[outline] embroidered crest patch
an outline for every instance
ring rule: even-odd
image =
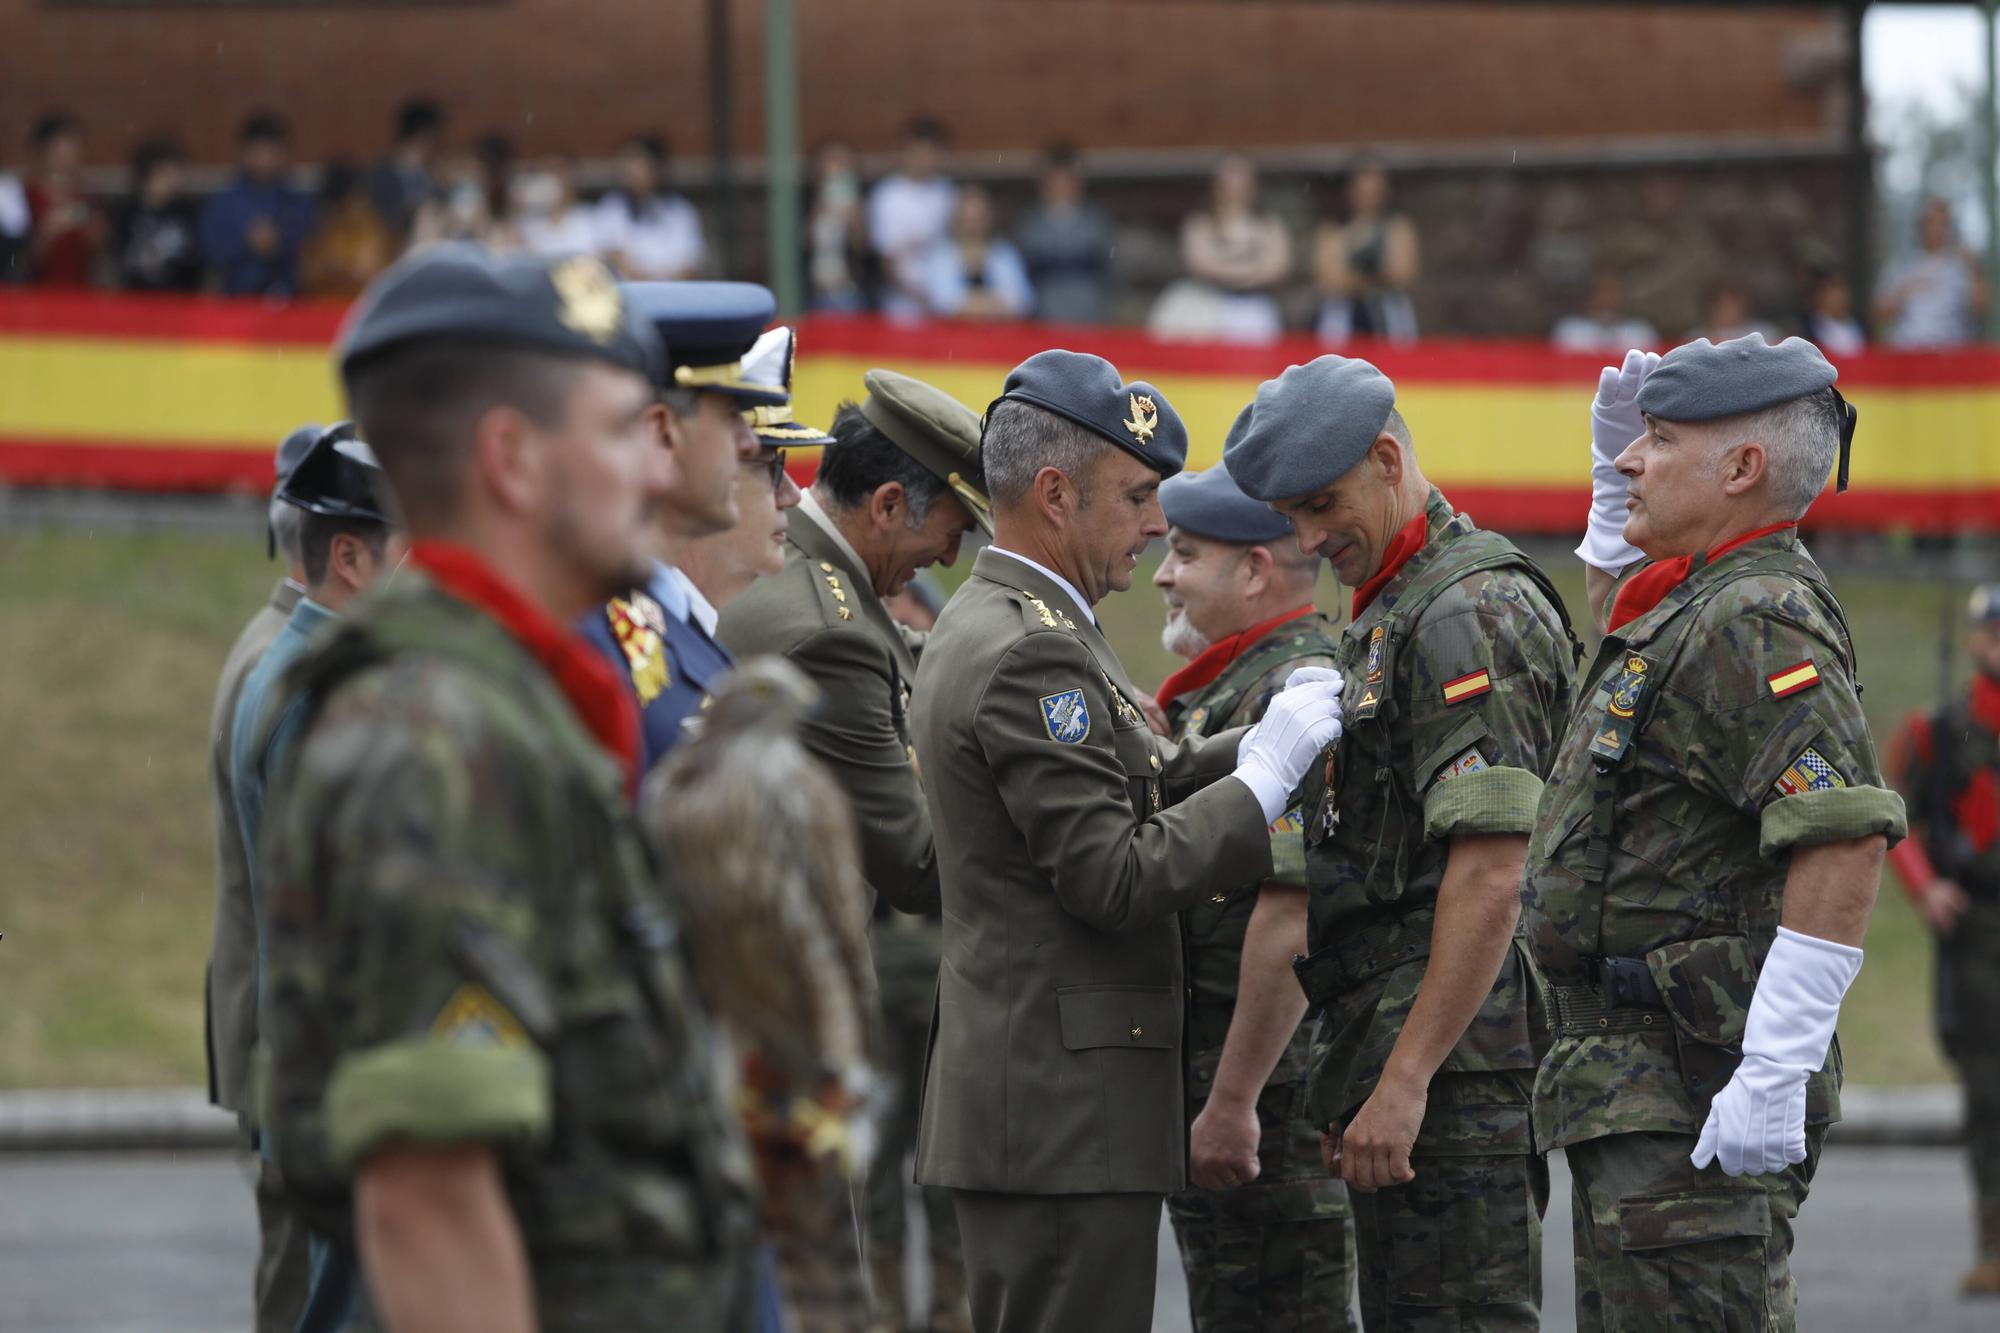
[[[1385,639],[1385,626],[1378,625],[1371,631],[1366,661],[1366,682],[1370,684],[1380,683],[1383,678]]]
[[[1442,696],[1445,703],[1453,704],[1482,695],[1491,690],[1491,677],[1488,671],[1480,670],[1447,682],[1442,687]]]
[[[1279,835],[1290,835],[1303,834],[1305,827],[1305,818],[1302,809],[1295,807],[1286,811],[1275,821],[1269,825],[1269,832]]]
[[[1630,656],[1626,660],[1621,673],[1612,684],[1608,708],[1615,717],[1628,718],[1633,716],[1646,689],[1648,664],[1642,657]]]
[[[1194,708],[1188,715],[1185,727],[1186,732],[1190,734],[1200,734],[1209,717],[1209,710],[1205,705]]]
[[[1766,677],[1768,686],[1774,698],[1783,698],[1817,685],[1821,679],[1820,674],[1812,661],[1809,659]]]
[[[1077,744],[1088,737],[1090,726],[1090,719],[1083,689],[1077,688],[1043,697],[1039,701],[1047,732],[1051,739],[1064,744]]]
[[[1439,770],[1435,780],[1442,781],[1487,769],[1491,765],[1476,746],[1469,748]]]
[[[456,1045],[519,1047],[529,1045],[529,1036],[516,1018],[485,988],[475,983],[466,982],[453,993],[431,1026],[431,1034]]]
[[[1792,762],[1774,784],[1774,791],[1781,797],[1796,795],[1809,791],[1839,789],[1847,786],[1843,777],[1816,749],[1808,748]]]

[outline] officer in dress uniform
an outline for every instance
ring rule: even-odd
[[[1977,587],[1969,600],[1967,646],[1975,671],[1969,690],[1931,715],[1912,715],[1890,743],[1887,766],[1912,815],[1912,834],[1888,854],[1913,902],[1935,934],[1937,943],[1936,1016],[1941,1045],[1958,1068],[1965,1091],[1965,1121],[1976,1199],[1977,1253],[1960,1286],[1963,1295],[2000,1296],[2000,583]]]
[[[638,760],[637,720],[626,685],[572,628],[584,613],[647,575],[667,472],[647,417],[658,343],[597,259],[496,258],[473,246],[447,245],[407,257],[370,286],[341,341],[341,370],[357,421],[388,476],[412,542],[403,569],[295,663],[286,684],[308,702],[291,760],[272,778],[258,869],[269,955],[264,1033],[271,1065],[264,1106],[287,1190],[321,1231],[352,1233],[365,1273],[363,1327],[672,1328],[730,1333],[749,1327],[754,1293],[755,1178],[682,947],[678,899],[631,814]]]
[[[775,312],[775,297],[760,285],[729,282],[624,283],[621,293],[667,348],[653,420],[662,446],[674,464],[667,498],[657,507],[660,556],[644,586],[612,600],[581,623],[581,632],[625,674],[642,713],[642,764],[649,771],[680,737],[687,722],[698,714],[711,688],[733,662],[713,636],[714,610],[675,566],[688,541],[731,530],[742,518],[735,491],[742,465],[769,461],[770,451],[753,431],[748,413],[787,406],[790,394],[783,384],[753,382],[744,376],[744,359]]]
[[[1195,1333],[1351,1329],[1353,1262],[1346,1189],[1320,1165],[1319,1132],[1305,1106],[1309,1029],[1300,1024],[1307,1007],[1288,966],[1306,947],[1307,904],[1302,813],[1294,806],[1272,825],[1273,876],[1254,895],[1219,894],[1182,914],[1191,996],[1187,1045],[1192,1189],[1169,1196],[1169,1208],[1183,1257]],[[1220,466],[1163,481],[1159,501],[1168,524],[1167,554],[1155,576],[1169,610],[1162,644],[1188,661],[1154,695],[1178,741],[1255,723],[1294,669],[1336,666],[1338,628],[1312,604],[1321,561],[1316,552],[1299,552],[1288,519],[1243,493]]]
[[[971,409],[928,385],[889,370],[865,373],[866,400],[840,408],[814,484],[791,519],[781,575],[760,581],[724,612],[720,637],[737,655],[782,655],[820,687],[826,703],[805,725],[804,742],[848,792],[861,830],[865,875],[876,896],[871,942],[882,1014],[882,1052],[891,1098],[867,1189],[870,1263],[881,1328],[904,1328],[905,1208],[925,1040],[933,1008],[940,941],[936,856],[909,730],[909,707],[921,637],[903,631],[883,604],[929,564],[952,565],[964,535],[989,521],[978,465],[979,418]],[[965,1326],[964,1294],[955,1223],[947,1195],[924,1190],[933,1273],[930,1327],[940,1332]]]
[[[1603,373],[1593,411],[1593,503],[1581,557],[1606,631],[1541,800],[1523,892],[1531,945],[1553,991],[1556,1031],[1535,1083],[1535,1121],[1542,1146],[1563,1148],[1572,1176],[1578,1323],[1583,1330],[1791,1329],[1798,1297],[1789,1264],[1794,1225],[1838,1105],[1841,1066],[1834,1028],[1877,892],[1885,844],[1905,835],[1904,802],[1886,787],[1858,695],[1855,652],[1839,602],[1797,531],[1839,457],[1841,486],[1855,416],[1833,388],[1837,373],[1816,348],[1796,337],[1773,346],[1757,333],[1715,345],[1701,338],[1658,359],[1636,351]]]
[[[1348,1183],[1356,1236],[1361,1311],[1368,1330],[1539,1328],[1540,1226],[1548,1178],[1531,1130],[1537,979],[1518,934],[1520,874],[1541,789],[1568,711],[1575,652],[1562,602],[1537,566],[1502,536],[1479,529],[1424,478],[1391,382],[1367,361],[1326,355],[1263,384],[1228,434],[1224,463],[1241,488],[1289,516],[1300,546],[1325,555],[1354,596],[1338,659],[1348,679],[1346,735],[1305,777],[1304,800],[1310,955],[1297,968],[1306,998],[1321,1010],[1313,1041],[1309,1099],[1333,1169]]]
[[[1150,1329],[1162,1198],[1186,1184],[1182,943],[1176,914],[1214,895],[1250,889],[1271,876],[1270,828],[1302,772],[1339,729],[1339,681],[1312,677],[1279,694],[1256,729],[1170,745],[1150,731],[1129,678],[1100,631],[1091,607],[1129,583],[1139,553],[1166,530],[1155,492],[1185,461],[1186,432],[1165,396],[1094,356],[1049,350],[1017,366],[986,416],[980,461],[993,505],[994,536],[924,646],[912,731],[935,839],[944,916],[944,953],[920,1114],[917,1180],[953,1190],[975,1327],[985,1333],[1067,1330],[1132,1333]]]

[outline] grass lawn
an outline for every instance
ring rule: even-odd
[[[203,1080],[201,983],[212,923],[212,828],[206,783],[207,729],[216,676],[232,639],[265,597],[276,574],[255,537],[97,534],[49,530],[0,535],[0,806],[0,1087],[189,1085]],[[1849,1078],[1869,1084],[1944,1079],[1928,1021],[1928,940],[1898,890],[1888,887],[1871,932],[1868,964],[1843,1012]],[[1938,587],[1837,574],[1855,625],[1877,734],[1936,695]],[[1099,611],[1135,682],[1148,685],[1179,664],[1159,646],[1160,611],[1145,562],[1130,593],[1110,598]],[[1571,577],[1564,590],[1581,607],[1581,577]],[[971,563],[963,559],[942,581],[955,586]],[[1321,604],[1339,601],[1329,579]],[[1574,563],[1550,559],[1551,568],[1567,573]]]

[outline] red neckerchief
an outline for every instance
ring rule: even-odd
[[[1612,632],[1655,608],[1691,575],[1694,559],[1687,555],[1654,563],[1628,579],[1618,591],[1607,627],[1607,632]],[[1797,527],[1795,520],[1757,528],[1722,543],[1704,557],[1704,563],[1712,563],[1727,553],[1756,539]]]
[[[1387,584],[1415,554],[1423,548],[1427,541],[1429,517],[1428,505],[1420,512],[1397,533],[1386,550],[1379,571],[1356,590],[1352,600],[1352,617],[1357,619]]]
[[[1163,709],[1176,697],[1188,691],[1204,687],[1215,680],[1244,651],[1279,626],[1311,613],[1314,607],[1308,605],[1271,619],[1215,643],[1166,678],[1155,695],[1155,701]]]
[[[636,704],[609,662],[580,636],[560,624],[499,576],[481,556],[461,546],[423,539],[410,545],[408,561],[425,571],[446,592],[489,616],[531,653],[549,673],[588,730],[621,766],[628,788],[637,789],[639,751],[639,719]]]

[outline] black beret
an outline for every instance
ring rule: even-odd
[[[323,431],[279,487],[278,499],[314,514],[384,523],[391,522],[386,476],[368,445],[358,439],[352,422],[342,422]]]
[[[1114,365],[1098,356],[1064,350],[1048,350],[1031,357],[1010,371],[998,402],[1022,401],[1066,418],[1125,450],[1164,476],[1173,476],[1183,468],[1187,450],[1187,433],[1179,417],[1163,394],[1146,382],[1123,383]]]
[[[1360,461],[1381,433],[1395,405],[1395,385],[1372,364],[1360,359],[1329,355],[1287,369],[1278,377],[1260,384],[1252,402],[1239,415],[1225,439],[1224,466],[1244,493],[1261,501],[1278,501],[1312,494],[1334,483]]]
[[[1199,472],[1184,472],[1163,482],[1157,495],[1168,523],[1197,536],[1243,545],[1267,543],[1288,535],[1292,530],[1289,520],[1263,502],[1245,495],[1223,466],[1218,465]]]
[[[444,338],[475,340],[528,350],[593,357],[656,378],[661,352],[657,333],[633,317],[610,271],[597,259],[580,255],[566,258],[500,257],[467,242],[428,247],[401,260],[370,284],[349,320],[340,342],[339,360],[344,374],[384,350],[417,340]]]
[[[621,289],[639,317],[651,325],[666,348],[666,368],[660,385],[720,393],[736,399],[744,406],[779,406],[789,401],[789,391],[745,379],[742,361],[776,313],[775,296],[762,285],[740,282],[678,281],[625,283]]]
[[[1837,381],[1837,371],[1815,345],[1793,336],[1772,347],[1761,333],[1752,333],[1716,345],[1704,337],[1677,347],[1664,356],[1639,389],[1637,403],[1642,413],[1673,422],[1699,422],[1757,412],[1826,389]]]

